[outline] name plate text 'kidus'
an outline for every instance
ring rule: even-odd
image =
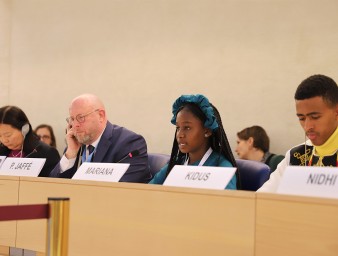
[[[118,182],[130,166],[130,163],[100,163],[88,162],[84,162],[79,168],[76,172],[72,179],[84,180],[105,181],[114,182]]]
[[[321,167],[311,166],[307,167],[293,166],[288,166],[285,171],[280,184],[278,188],[277,193],[284,194],[299,195],[320,197],[333,198],[338,198],[338,167]]]
[[[45,163],[46,159],[44,158],[17,158],[7,157],[1,166],[0,171],[0,175],[24,176],[35,177],[37,177],[41,171]]]
[[[232,167],[221,167],[199,166],[191,166],[175,165],[166,179],[163,185],[170,186],[184,187],[197,188],[216,189],[223,190],[227,185],[232,178],[235,173],[236,168]]]

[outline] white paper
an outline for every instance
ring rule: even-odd
[[[0,156],[0,168],[6,158],[6,156]]]
[[[24,176],[35,177],[37,177],[41,171],[45,163],[46,159],[44,158],[17,158],[7,157],[1,166],[0,171],[0,175]]]
[[[307,167],[293,166],[288,166],[285,171],[280,184],[278,188],[277,193],[284,194],[299,195],[320,197],[333,198],[338,198],[338,167],[321,167],[311,166]]]
[[[236,168],[232,167],[221,167],[199,166],[192,166],[176,165],[171,171],[165,181],[163,185],[170,186],[200,188],[214,189],[223,190],[227,185],[232,178],[235,173]]]
[[[84,162],[79,168],[76,172],[72,179],[83,180],[105,181],[114,182],[118,182],[130,166],[130,163],[100,163],[88,162]]]

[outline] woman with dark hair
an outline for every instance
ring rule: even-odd
[[[39,137],[34,134],[30,123],[25,113],[19,108],[15,106],[5,106],[0,109],[0,155],[10,157],[17,157],[21,158],[25,157],[34,158],[46,158],[46,161],[39,175],[41,177],[48,177],[50,172],[55,166],[59,162],[60,158],[58,151],[54,148],[40,141]]]
[[[154,177],[149,184],[163,184],[167,176],[175,165],[209,166],[230,167],[235,167],[236,163],[234,158],[217,109],[213,106],[205,96],[201,95],[183,95],[174,102],[172,111],[173,115],[171,123],[176,125],[175,137],[169,163],[162,168]],[[239,189],[240,187],[238,183],[239,179],[237,170],[236,173],[227,185],[225,189]]]
[[[240,159],[252,160],[262,162],[266,164],[270,167],[271,172],[275,171],[279,163],[284,159],[284,155],[279,155],[269,152],[270,141],[268,136],[265,130],[260,126],[254,126],[246,128],[241,131],[237,133],[237,138],[238,136],[237,143],[236,152]]]
[[[45,124],[41,124],[37,126],[34,131],[36,135],[40,138],[40,140],[49,145],[55,148],[56,148],[56,140],[53,129],[50,125]]]

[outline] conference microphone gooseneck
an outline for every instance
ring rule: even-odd
[[[139,151],[138,150],[134,150],[132,151],[125,156],[123,158],[116,162],[117,163],[119,163],[123,161],[128,158],[132,158],[137,156],[139,155]]]
[[[39,149],[40,145],[37,145],[33,150],[32,152],[31,152],[26,156],[23,158],[27,158],[31,155],[38,152],[38,147]]]

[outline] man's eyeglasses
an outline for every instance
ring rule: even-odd
[[[77,122],[81,123],[85,122],[85,117],[95,112],[100,110],[101,109],[96,109],[92,111],[85,114],[78,114],[75,118],[75,119],[72,117],[70,117],[66,118],[67,123],[69,123],[69,124],[73,123],[76,118]]]

